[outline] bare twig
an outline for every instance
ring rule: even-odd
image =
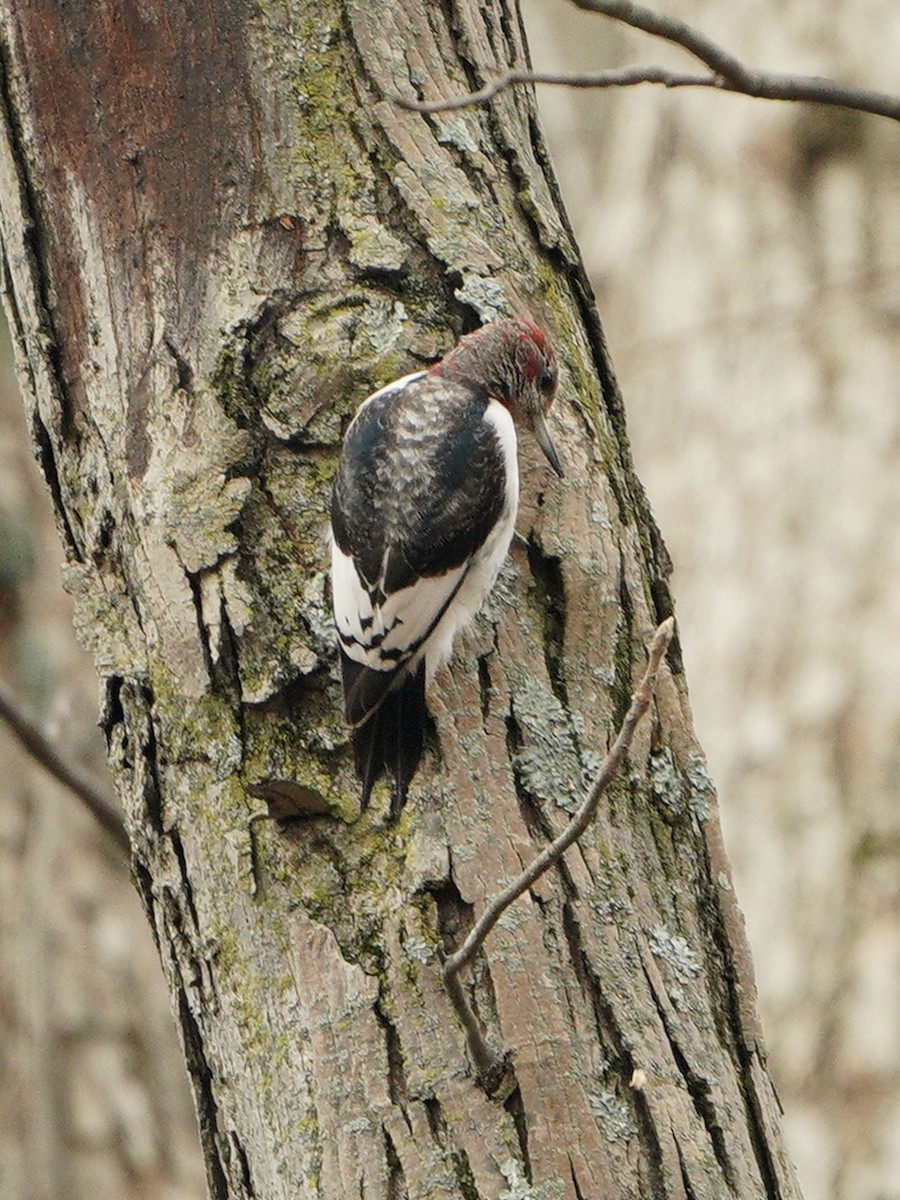
[[[24,749],[54,777],[83,803],[126,856],[130,856],[130,844],[121,815],[115,803],[98,785],[79,769],[64,760],[37,726],[23,713],[6,687],[0,682],[0,717],[8,726]]]
[[[486,102],[510,87],[522,84],[532,84],[595,89],[630,86],[646,82],[663,83],[667,86],[703,86],[708,81],[706,76],[678,74],[656,67],[640,67],[636,66],[591,73],[571,74],[512,69],[495,76],[493,80],[476,91],[463,95],[441,100],[422,102],[403,97],[395,97],[395,102],[400,108],[428,114],[452,111]]]
[[[609,17],[644,32],[680,46],[704,63],[717,75],[738,82],[749,79],[750,73],[735,57],[701,33],[681,21],[627,0],[571,0],[575,7]]]
[[[650,705],[660,665],[674,635],[674,617],[669,617],[657,627],[650,646],[648,663],[612,747],[601,765],[597,777],[586,798],[562,833],[534,859],[532,863],[491,901],[471,930],[460,948],[445,960],[443,971],[444,982],[465,1031],[469,1048],[480,1077],[485,1081],[501,1079],[505,1061],[488,1046],[459,980],[460,971],[470,963],[505,910],[553,865],[559,861],[564,853],[583,833],[591,822],[600,799],[614,778],[630,747],[636,728]]]
[[[673,71],[657,66],[635,66],[593,73],[573,74],[511,70],[499,75],[489,84],[474,92],[440,101],[422,102],[396,96],[395,101],[402,108],[428,114],[453,111],[485,102],[510,87],[525,84],[597,89],[633,86],[646,83],[657,84],[673,89],[688,87],[704,88],[767,99],[813,103],[851,109],[900,121],[900,97],[864,89],[847,87],[818,77],[756,72],[749,76],[749,83],[742,87],[717,75],[698,75]]]
[[[447,112],[485,102],[510,87],[526,84],[598,89],[651,83],[671,88],[696,87],[747,95],[754,98],[813,103],[851,109],[900,121],[900,96],[841,84],[821,77],[753,70],[703,34],[683,23],[626,0],[571,0],[578,8],[604,15],[682,47],[710,69],[710,75],[675,71],[657,66],[634,66],[591,73],[571,74],[514,69],[498,74],[486,85],[472,93],[443,100],[421,102],[399,97],[394,100],[401,108],[426,113]]]

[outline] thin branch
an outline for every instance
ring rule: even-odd
[[[571,74],[512,69],[496,76],[492,81],[476,91],[463,95],[435,101],[416,101],[402,97],[395,97],[395,104],[404,109],[428,114],[453,111],[486,102],[508,88],[522,84],[532,84],[596,89],[647,83],[663,83],[667,86],[704,86],[709,77],[684,74],[678,75],[661,68],[636,66],[591,73]]]
[[[651,83],[671,88],[696,87],[747,95],[754,98],[821,104],[855,110],[900,121],[900,96],[844,85],[821,77],[753,70],[701,33],[681,22],[625,0],[572,0],[576,7],[603,15],[680,46],[710,68],[711,75],[674,71],[658,66],[634,66],[591,73],[572,74],[512,69],[495,76],[492,81],[472,93],[443,100],[422,102],[395,96],[395,102],[404,109],[425,113],[447,112],[483,103],[510,87],[526,84],[598,89]]]
[[[716,74],[736,84],[749,79],[752,73],[731,54],[703,34],[683,22],[627,0],[571,0],[575,7],[605,16],[682,47],[706,65]]]
[[[459,981],[459,972],[470,963],[501,916],[533,883],[561,858],[564,853],[588,828],[600,800],[614,778],[630,747],[635,731],[651,702],[660,665],[674,635],[674,617],[669,617],[658,626],[650,645],[648,663],[612,747],[601,765],[597,777],[586,798],[562,833],[541,852],[526,869],[491,901],[471,930],[460,948],[446,959],[443,969],[444,982],[467,1036],[468,1045],[480,1077],[485,1081],[501,1079],[505,1061],[488,1046]]]
[[[97,784],[78,768],[65,761],[38,727],[23,713],[6,687],[0,682],[0,717],[9,727],[23,748],[59,782],[75,794],[88,809],[125,855],[130,857],[130,844],[121,815],[115,803]]]
[[[670,89],[694,87],[747,95],[756,98],[811,103],[851,109],[900,121],[900,97],[864,89],[846,86],[818,77],[758,72],[749,75],[747,84],[741,86],[720,76],[677,72],[653,65],[628,67],[594,73],[572,74],[515,70],[505,72],[477,91],[440,101],[422,102],[395,96],[395,102],[400,108],[428,114],[453,111],[483,103],[511,87],[523,84],[558,86],[580,89],[602,89],[633,86],[646,83],[659,84]]]
[[[680,46],[711,69],[714,75],[700,86],[711,86],[757,98],[815,103],[853,109],[900,121],[900,96],[845,85],[820,77],[760,71],[747,67],[728,51],[699,31],[674,18],[663,15],[630,0],[571,0],[576,7],[610,17],[644,32]],[[667,84],[667,86],[691,86],[683,84]]]

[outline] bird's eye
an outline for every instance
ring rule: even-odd
[[[546,368],[541,373],[538,380],[539,389],[544,393],[550,393],[556,387],[557,374],[554,369]]]

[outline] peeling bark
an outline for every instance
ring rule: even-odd
[[[440,95],[479,83],[482,66],[525,57],[518,14],[504,4],[294,3],[246,8],[222,0],[159,14],[104,2],[64,12],[55,0],[1,6],[4,78],[0,179],[5,289],[38,453],[56,505],[80,627],[105,683],[103,722],[129,825],[137,883],[160,946],[195,1093],[212,1197],[790,1197],[796,1194],[754,1014],[752,974],[719,837],[714,795],[694,739],[679,658],[674,652],[628,766],[589,834],[502,917],[466,983],[490,1041],[512,1051],[512,1090],[492,1100],[478,1086],[441,977],[441,962],[489,899],[563,827],[619,723],[644,664],[644,640],[670,611],[666,554],[631,466],[621,401],[527,94],[501,96],[487,109],[427,119],[397,109],[392,94]],[[329,487],[342,425],[365,392],[443,351],[458,333],[509,308],[528,308],[549,326],[564,362],[557,430],[569,482],[549,482],[534,446],[524,445],[521,535],[492,599],[431,698],[439,742],[396,821],[383,788],[360,818],[328,617],[324,540]],[[259,791],[305,796],[306,820],[261,821]]]

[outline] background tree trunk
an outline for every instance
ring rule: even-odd
[[[213,1196],[649,1196],[795,1196],[753,1009],[752,975],[721,845],[712,788],[693,736],[677,652],[630,765],[588,839],[492,933],[471,988],[491,1040],[514,1051],[515,1089],[493,1100],[473,1080],[459,1028],[440,981],[440,958],[490,897],[564,822],[624,711],[650,630],[669,610],[666,558],[631,466],[618,394],[527,95],[505,96],[489,109],[428,120],[396,110],[393,92],[443,94],[477,78],[479,63],[517,61],[524,52],[516,13],[505,8],[300,3],[254,10],[188,3],[162,16],[103,3],[65,11],[51,1],[3,8],[5,87],[0,177],[7,300],[36,443],[68,554],[67,582],[105,685],[103,720],[133,842],[136,879],[162,952],[196,1096]],[[485,617],[434,693],[441,758],[424,771],[399,822],[388,820],[386,794],[359,820],[340,709],[324,572],[327,489],[342,422],[367,389],[444,350],[456,333],[511,307],[530,307],[550,328],[563,354],[563,400],[556,420],[570,481],[551,485],[532,448],[524,446],[523,536]],[[282,828],[258,818],[260,786],[288,779],[294,798],[329,812]]]

